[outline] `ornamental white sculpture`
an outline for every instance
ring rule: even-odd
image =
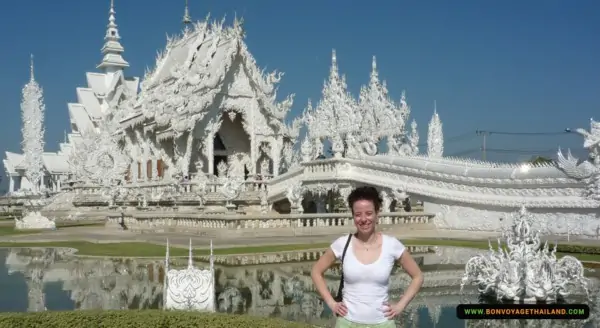
[[[42,157],[44,150],[44,117],[45,107],[43,97],[43,90],[34,78],[33,56],[31,56],[30,73],[30,81],[23,87],[22,92],[21,110],[23,123],[22,128],[22,136],[23,138],[22,145],[24,156],[22,164],[25,168],[25,175],[31,184],[31,192],[38,193],[42,190],[44,171],[44,166]]]
[[[213,244],[211,239],[210,246],[209,269],[201,270],[194,266],[192,254],[192,242],[190,238],[189,247],[188,267],[182,270],[170,269],[169,262],[169,243],[167,239],[165,263],[165,274],[163,290],[164,303],[163,308],[169,310],[182,310],[205,311],[215,312],[215,279],[213,251]]]
[[[21,218],[15,217],[15,230],[56,230],[56,225],[55,221],[48,218],[42,215],[40,211],[27,211],[26,215]]]
[[[427,145],[428,147],[428,156],[434,158],[439,158],[443,156],[443,152],[444,148],[443,141],[444,143],[443,136],[442,123],[437,112],[437,108],[435,108],[433,115],[429,124]]]
[[[322,91],[322,97],[315,108],[310,100],[302,116],[302,120],[308,131],[307,138],[319,142],[327,140],[331,142],[334,157],[339,158],[343,157],[356,159],[376,154],[382,139],[387,138],[389,151],[393,154],[403,153],[408,155],[414,153],[412,143],[401,149],[410,139],[405,130],[407,120],[410,113],[410,108],[406,102],[406,97],[404,91],[398,105],[390,99],[386,82],[379,79],[375,57],[373,57],[372,66],[369,83],[361,87],[358,100],[348,92],[345,77],[339,74],[335,49],[332,53],[332,61],[329,78],[325,81]]]
[[[259,192],[260,206],[261,214],[266,214],[269,212],[270,208],[268,201],[268,192],[266,184],[262,184],[259,188]]]
[[[123,181],[129,166],[130,159],[124,152],[113,132],[115,122],[112,122],[109,117],[104,117],[100,123],[98,129],[91,128],[82,133],[82,140],[73,148],[68,160],[70,168],[75,177],[85,182],[96,183],[106,187],[116,186],[119,181]]]
[[[54,220],[48,218],[41,214],[40,209],[48,203],[43,199],[28,199],[24,205],[24,213],[23,218],[15,217],[15,230],[56,230],[56,224]]]
[[[600,200],[600,122],[590,119],[590,132],[583,129],[576,129],[576,132],[584,136],[584,146],[589,152],[589,156],[590,160],[579,163],[579,159],[573,156],[569,150],[568,150],[566,159],[559,147],[558,153],[557,166],[570,177],[575,179],[582,180],[587,184],[587,190],[583,196],[596,200]]]
[[[293,212],[303,212],[302,202],[304,197],[304,194],[306,190],[301,181],[296,181],[288,186],[286,193],[286,197],[290,203],[292,213]]]
[[[308,137],[305,137],[302,142],[301,145],[300,152],[301,150],[301,161],[304,162],[308,162],[314,159],[314,154],[313,147]]]
[[[521,207],[520,211],[513,215],[511,228],[502,233],[506,243],[504,247],[498,239],[498,251],[493,250],[490,242],[488,253],[479,255],[472,258],[466,263],[464,276],[461,285],[461,289],[467,284],[473,283],[478,285],[479,291],[482,295],[493,297],[499,300],[534,302],[535,301],[557,301],[568,297],[578,286],[588,293],[587,280],[584,276],[584,269],[582,263],[572,256],[565,256],[559,259],[556,255],[556,245],[550,252],[547,241],[542,247],[540,232],[532,228],[532,218],[525,208]]]

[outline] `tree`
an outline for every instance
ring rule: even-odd
[[[545,157],[539,156],[535,156],[528,162],[535,165],[548,164],[554,163],[554,160]]]
[[[45,106],[43,100],[43,90],[34,78],[33,56],[31,56],[30,75],[30,81],[26,84],[22,90],[22,96],[21,109],[23,125],[22,128],[22,148],[24,155],[24,159],[25,175],[32,185],[32,192],[39,192],[42,179],[44,175],[43,168],[43,161],[42,157],[44,149],[44,118]]]

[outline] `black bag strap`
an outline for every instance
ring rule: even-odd
[[[353,234],[349,234],[345,245],[343,251],[341,259],[341,276],[338,291],[336,296],[335,299],[337,302],[341,302],[343,297],[342,293],[344,286],[344,281],[343,264],[347,250],[351,240]]]

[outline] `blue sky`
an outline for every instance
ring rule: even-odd
[[[190,0],[191,14],[196,21],[210,12],[213,18],[244,16],[248,45],[261,67],[280,70],[286,73],[280,87],[280,94],[296,93],[296,99],[292,114],[301,113],[309,98],[317,100],[329,67],[331,49],[336,48],[341,71],[346,74],[350,88],[356,94],[360,86],[368,81],[371,57],[376,54],[381,77],[387,80],[391,95],[397,100],[405,88],[413,116],[419,124],[422,141],[426,140],[426,129],[436,99],[446,138],[463,136],[446,144],[446,155],[465,153],[475,158],[481,155],[477,150],[482,140],[475,135],[475,130],[519,132],[559,132],[566,128],[589,127],[589,120],[600,108],[600,99],[596,96],[600,87],[600,19],[600,2],[592,0],[564,1],[555,0],[503,1],[462,0],[458,1],[356,1],[316,0],[294,1],[270,0]],[[3,47],[0,57],[3,67],[0,77],[0,99],[4,118],[0,132],[0,150],[20,151],[20,90],[29,78],[29,53],[35,54],[36,77],[44,89],[46,104],[46,139],[48,151],[56,150],[68,125],[67,103],[76,100],[75,87],[85,86],[85,71],[94,71],[101,58],[100,50],[107,22],[109,0],[82,1],[70,0],[54,1],[9,1],[0,12]],[[180,32],[184,0],[115,0],[117,18],[126,58],[131,64],[128,75],[141,76],[145,68],[155,66],[155,53],[166,45],[166,36]],[[532,137],[493,135],[488,138],[488,148],[495,149],[545,151],[545,155],[552,156],[557,146],[581,148],[581,137],[570,135]],[[504,153],[488,152],[488,159],[507,161],[521,160],[531,155],[509,151]]]

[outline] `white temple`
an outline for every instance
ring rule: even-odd
[[[127,156],[123,174],[128,182],[161,179],[165,176],[190,178],[201,170],[210,174],[217,173],[217,166],[222,161],[227,161],[229,170],[240,170],[248,174],[257,174],[259,160],[264,160],[264,146],[271,145],[268,157],[279,157],[282,149],[290,146],[297,135],[283,121],[292,103],[292,96],[281,102],[276,101],[276,85],[282,75],[278,73],[263,74],[244,43],[241,22],[237,21],[230,27],[224,26],[223,22],[200,22],[185,30],[182,36],[168,41],[167,49],[158,57],[156,68],[145,76],[141,92],[138,97],[139,77],[125,77],[125,69],[130,65],[123,57],[124,50],[116,23],[114,6],[111,4],[105,42],[102,48],[103,60],[97,67],[101,72],[86,72],[88,86],[76,89],[78,102],[68,104],[71,131],[57,153],[44,153],[45,170],[48,176],[45,185],[53,191],[61,191],[61,182],[79,180],[100,175],[102,168],[91,167],[90,156],[100,161],[105,156],[112,158]],[[10,181],[10,192],[31,188],[21,169],[23,155],[7,152],[4,162]],[[280,171],[277,159],[270,166],[275,173]],[[110,140],[99,137],[104,130],[109,130]],[[93,144],[97,139],[102,142],[101,150]]]
[[[421,155],[416,121],[408,122],[411,111],[404,92],[398,101],[391,99],[386,82],[380,79],[376,60],[373,56],[370,78],[356,97],[348,91],[345,76],[339,72],[338,54],[333,50],[331,68],[323,86],[321,97],[314,105],[309,101],[303,114],[287,123],[287,115],[293,103],[293,94],[278,101],[277,89],[282,73],[263,73],[247,48],[241,21],[236,19],[229,27],[223,21],[191,23],[186,6],[183,34],[168,40],[165,50],[158,55],[155,67],[141,79],[125,77],[127,66],[112,2],[99,71],[87,74],[88,87],[76,89],[79,102],[68,104],[71,129],[57,153],[43,153],[44,187],[58,194],[42,209],[59,219],[93,212],[108,221],[107,225],[138,231],[155,231],[163,229],[198,230],[215,236],[247,233],[258,236],[262,227],[266,235],[290,235],[313,234],[312,227],[329,229],[327,233],[347,232],[352,224],[345,207],[344,200],[354,187],[368,184],[379,188],[383,202],[382,224],[433,223],[437,229],[499,232],[503,218],[522,206],[530,208],[542,232],[555,235],[577,235],[587,238],[600,238],[600,222],[596,214],[600,204],[600,123],[592,120],[590,130],[577,129],[591,157],[582,162],[568,154],[558,153],[557,162],[544,164],[500,163],[445,157],[442,124],[436,108],[428,127],[427,152]],[[26,178],[23,155],[7,152],[4,165],[10,180],[10,192],[16,196],[34,188]],[[422,201],[425,213],[404,213],[402,203],[412,196]],[[106,215],[105,208],[113,210],[114,215]],[[300,128],[307,130],[300,139]]]
[[[352,157],[364,152],[371,155],[377,154],[379,142],[386,138],[390,151],[411,154],[417,153],[418,135],[413,121],[411,136],[406,140],[404,129],[410,110],[403,95],[398,107],[388,97],[386,83],[379,80],[375,58],[369,84],[361,88],[359,100],[355,100],[346,89],[345,78],[339,76],[334,50],[330,78],[323,91],[324,98],[314,110],[310,107],[289,126],[284,120],[293,102],[293,95],[277,102],[276,86],[283,74],[276,72],[263,74],[246,46],[241,21],[236,19],[232,26],[225,26],[223,22],[202,21],[191,26],[187,5],[184,17],[185,29],[181,36],[168,40],[167,49],[158,56],[155,68],[146,74],[139,92],[140,78],[124,76],[129,64],[123,57],[124,49],[116,22],[114,5],[111,1],[102,61],[97,67],[101,72],[86,72],[88,86],[76,89],[78,103],[68,103],[71,130],[56,153],[44,152],[44,186],[51,192],[59,192],[67,181],[97,182],[101,180],[109,185],[121,180],[126,183],[161,180],[166,177],[192,180],[200,173],[219,176],[219,163],[226,175],[274,177],[300,162],[300,155],[294,152],[301,124],[308,126],[308,138],[315,146],[310,156],[314,158],[324,153],[322,140],[343,137],[346,156]],[[32,189],[22,166],[24,155],[8,152],[3,162],[10,181],[9,193]],[[330,102],[338,96],[346,105]],[[324,121],[328,124],[326,129],[320,128]],[[372,130],[379,130],[375,136],[370,135]],[[401,143],[412,138],[410,144]],[[357,107],[366,109],[357,112]]]

